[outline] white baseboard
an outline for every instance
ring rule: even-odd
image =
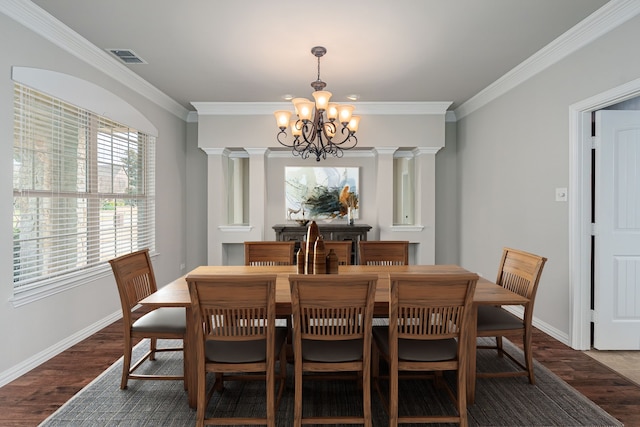
[[[23,362],[16,365],[0,374],[0,387],[5,385],[23,375],[43,363],[104,328],[105,327],[122,318],[122,310],[118,311],[94,323],[50,347],[31,357]]]
[[[104,318],[71,336],[46,349],[21,363],[1,373],[0,374],[0,387],[5,385],[62,352],[114,322],[118,320],[122,317],[122,313],[120,310]],[[534,317],[533,326],[568,346],[569,340],[567,334]],[[522,318],[523,312],[521,307],[505,307],[505,309]]]
[[[569,345],[569,338],[567,333],[563,332],[552,326],[547,323],[540,320],[534,316],[532,321],[532,325],[548,335],[566,345]],[[523,317],[524,313],[524,309],[520,306],[503,306],[504,309],[521,318]]]

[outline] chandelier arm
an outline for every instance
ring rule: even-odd
[[[292,146],[281,140],[281,136],[283,138],[287,138],[287,134],[285,130],[284,129],[277,133],[277,141],[282,145],[288,148],[291,148]]]
[[[303,124],[302,131],[302,135],[304,142],[309,144],[313,143],[316,137],[316,131],[317,127],[315,122],[307,121],[307,122]]]
[[[357,139],[354,133],[349,130],[347,126],[343,126],[341,132],[344,136],[343,140],[336,139],[337,134],[335,134],[333,138],[329,138],[332,144],[337,146],[341,146],[346,143],[352,139],[356,141],[349,147],[342,147],[343,150],[353,148],[357,145]]]

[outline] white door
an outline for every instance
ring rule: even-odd
[[[594,348],[602,350],[640,350],[640,111],[601,111],[596,112],[595,212],[594,293]]]

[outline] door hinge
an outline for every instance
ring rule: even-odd
[[[597,225],[594,223],[592,223],[590,233],[591,231],[591,236],[596,236],[597,234]]]
[[[592,149],[596,149],[600,147],[601,138],[598,136],[592,136],[591,139],[591,147]]]
[[[593,323],[597,323],[597,312],[595,310],[591,310],[590,312],[591,316],[591,322]]]

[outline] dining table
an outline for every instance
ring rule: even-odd
[[[141,301],[140,304],[151,309],[163,307],[184,307],[186,312],[187,332],[184,340],[185,376],[185,387],[187,391],[189,406],[195,408],[197,404],[196,392],[197,376],[196,329],[186,277],[199,277],[217,275],[276,274],[276,315],[285,316],[292,314],[290,290],[288,276],[296,273],[296,266],[241,266],[200,266],[183,276],[165,285]],[[502,287],[480,276],[475,289],[467,344],[468,357],[467,376],[467,404],[473,404],[475,399],[476,370],[477,310],[478,305],[522,305],[528,302],[527,298]],[[389,273],[437,274],[469,273],[469,271],[458,265],[397,265],[389,266],[367,265],[340,265],[338,274],[379,274],[376,288],[374,317],[389,317]]]

